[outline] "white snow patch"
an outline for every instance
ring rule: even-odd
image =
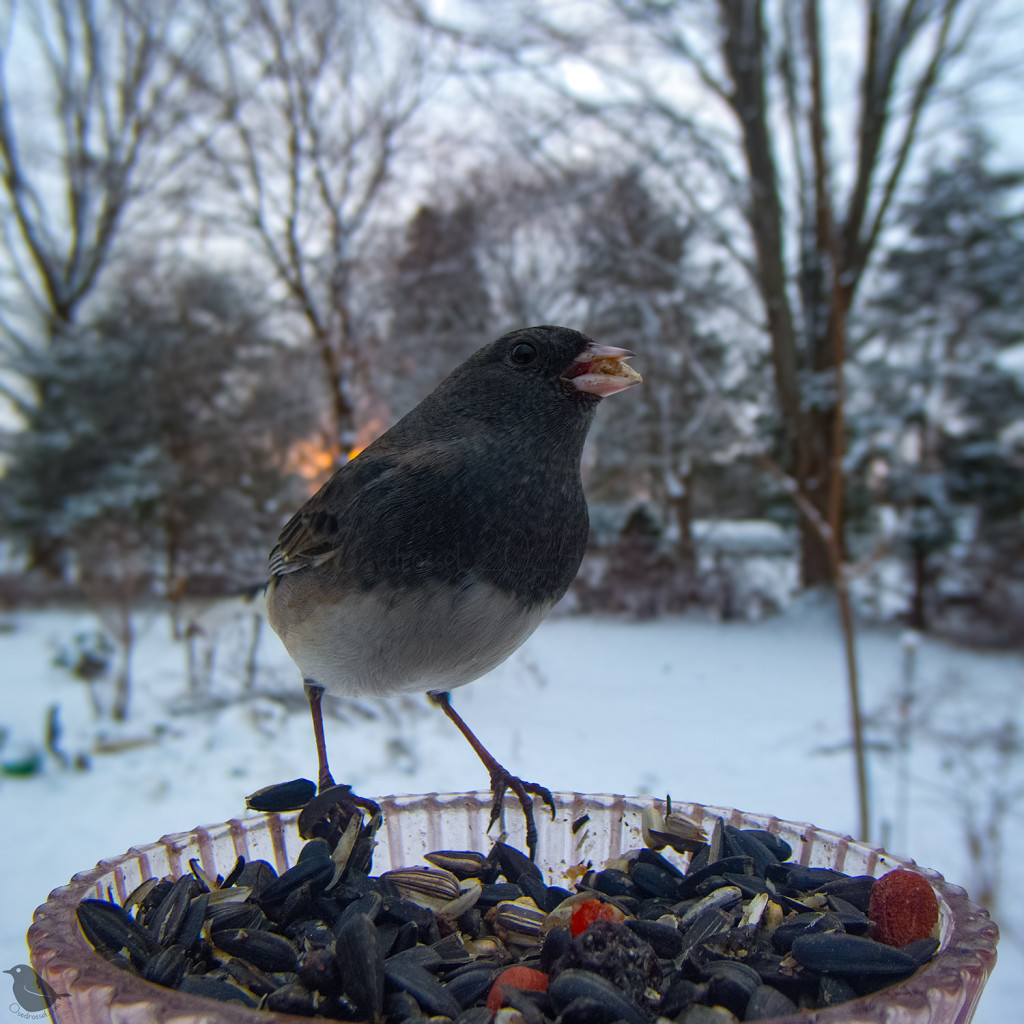
[[[832,606],[815,597],[795,602],[785,615],[764,622],[717,624],[697,615],[639,623],[577,618],[548,621],[505,665],[455,694],[454,703],[497,757],[514,771],[556,789],[662,795],[765,812],[843,832],[856,831],[856,812],[842,651]],[[120,752],[93,756],[89,771],[66,771],[48,759],[44,773],[27,779],[0,778],[5,831],[0,968],[27,961],[24,937],[33,909],[74,873],[141,842],[242,814],[244,794],[271,783],[315,773],[315,754],[297,672],[269,630],[260,649],[260,696],[240,700],[240,671],[223,649],[219,654],[213,693],[227,704],[172,715],[186,691],[184,646],[171,641],[166,621],[154,618],[139,640],[131,719]],[[346,706],[346,718],[328,718],[327,738],[337,776],[367,795],[485,788],[486,778],[475,756],[438,711],[420,699]],[[13,631],[0,634],[0,723],[9,730],[9,742],[42,746],[46,708],[58,704],[68,747],[87,747],[95,735],[85,686],[51,664],[54,645],[95,624],[90,616],[63,612],[15,614]],[[939,748],[915,735],[909,754],[909,813],[906,825],[888,826],[895,849],[971,888],[975,875],[966,851],[962,818],[970,801],[983,810],[1002,780],[983,774],[966,788]],[[966,652],[925,638],[918,641],[916,700],[962,729],[1013,719],[1018,730],[1024,666],[1021,656]],[[997,919],[1004,927],[1000,961],[974,1019],[977,1024],[1014,1020],[1024,1002],[1024,935],[1012,922],[1023,920],[1024,892],[1009,883],[1024,831],[1019,803],[1002,820],[1007,884]],[[904,648],[899,630],[864,629],[858,640],[865,708],[877,708],[899,691]],[[872,750],[871,783],[878,819],[891,820],[899,803],[894,758]],[[1020,783],[1020,757],[1003,768]],[[275,699],[272,690],[285,690],[290,700]]]

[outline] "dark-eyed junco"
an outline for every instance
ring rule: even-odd
[[[488,769],[494,798],[492,824],[500,812],[506,790],[512,788],[523,806],[531,850],[536,837],[530,792],[551,801],[548,790],[510,775],[485,749],[449,704],[449,690],[475,680],[502,662],[527,639],[570,586],[584,555],[589,519],[580,476],[581,451],[599,400],[642,380],[624,361],[632,352],[597,344],[573,329],[543,325],[511,332],[477,351],[400,421],[336,473],[285,526],[269,559],[268,618],[303,674],[316,732],[321,789],[335,785],[328,769],[320,711],[321,694],[384,697],[426,690],[467,738]]]

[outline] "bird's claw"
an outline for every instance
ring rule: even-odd
[[[371,817],[380,811],[379,805],[373,800],[353,794],[350,786],[343,784],[321,789],[317,795],[305,805],[299,815],[297,823],[300,835],[305,840],[319,835],[329,841],[343,830],[353,814],[367,811]]]
[[[511,774],[503,768],[491,773],[491,789],[493,800],[488,828],[488,832],[503,813],[506,792],[510,790],[516,795],[522,808],[526,824],[526,843],[531,861],[535,858],[538,834],[534,818],[532,795],[539,796],[550,809],[553,821],[556,815],[556,810],[552,794],[549,789],[536,783],[527,782]]]

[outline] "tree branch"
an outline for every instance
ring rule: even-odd
[[[780,412],[790,442],[796,445],[797,463],[802,463],[803,417],[797,373],[796,338],[786,279],[783,234],[783,215],[776,168],[767,123],[768,112],[765,88],[764,49],[765,45],[761,4],[737,0],[718,0],[725,26],[723,53],[733,84],[729,102],[740,124],[749,177],[749,217],[757,259],[759,284],[768,322]],[[804,468],[798,464],[797,477],[803,480]]]
[[[27,421],[35,410],[35,405],[27,401],[0,378],[0,394],[15,410],[20,415]]]
[[[857,275],[850,291],[855,290],[856,284],[873,250],[914,143],[921,115],[934,88],[949,52],[947,43],[954,16],[961,0],[946,0],[941,23],[931,58],[918,79],[896,158],[886,180],[882,196],[874,215],[867,235],[851,251],[851,268]],[[860,237],[859,224],[857,233],[851,236],[851,242]]]

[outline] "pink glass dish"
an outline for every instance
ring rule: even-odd
[[[74,911],[82,898],[106,898],[109,891],[121,902],[144,878],[188,872],[190,859],[197,857],[207,875],[226,874],[239,856],[270,861],[280,873],[295,862],[302,843],[295,825],[297,814],[261,815],[164,837],[77,875],[36,910],[28,938],[33,968],[59,995],[51,1012],[58,1024],[269,1024],[307,1020],[214,1001],[154,985],[110,964],[95,953],[79,929]],[[939,898],[941,947],[937,957],[907,980],[868,996],[828,1009],[776,1019],[794,1024],[874,1024],[964,1024],[971,1019],[995,961],[998,930],[984,909],[971,902],[963,889],[945,882],[941,875],[838,834],[764,815],[673,801],[673,808],[711,829],[718,816],[737,827],[767,829],[792,844],[795,862],[877,877],[899,866],[910,866],[928,878]],[[551,883],[564,881],[566,869],[591,861],[597,864],[641,845],[641,811],[652,804],[664,813],[663,801],[607,795],[555,794],[558,813],[554,823],[538,809],[539,840],[537,862]],[[423,853],[441,849],[488,849],[489,793],[386,797],[381,802],[386,821],[379,834],[373,872],[422,863]],[[524,845],[521,813],[508,811],[509,842]],[[570,825],[586,814],[590,820],[574,834]]]

